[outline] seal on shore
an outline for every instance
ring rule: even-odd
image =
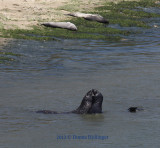
[[[72,13],[66,14],[70,16],[83,18],[87,20],[94,21],[96,21],[100,23],[109,24],[109,21],[105,19],[105,18],[100,15],[96,14],[88,14],[78,12]]]
[[[103,98],[102,94],[97,90],[93,89],[88,92],[86,94],[83,98],[83,99],[79,107],[75,110],[68,112],[59,112],[47,110],[41,110],[35,112],[37,113],[52,114],[57,114],[62,113],[66,114],[70,113],[81,114],[89,114],[102,113],[102,108]]]
[[[69,22],[47,22],[40,24],[47,27],[57,28],[61,28],[70,30],[75,31],[77,31],[77,28],[73,23]]]

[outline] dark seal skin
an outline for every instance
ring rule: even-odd
[[[96,90],[92,90],[93,95],[92,98],[92,105],[90,109],[89,110],[90,115],[91,114],[96,113],[102,113],[102,106],[103,100],[103,96],[100,92]]]
[[[41,110],[35,112],[37,113],[52,114],[57,114],[61,113],[66,114],[72,113],[79,114],[91,114],[102,113],[102,109],[103,97],[101,93],[97,90],[95,89],[93,89],[88,92],[86,94],[83,98],[83,99],[79,107],[75,110],[68,112],[59,112],[47,110]]]
[[[129,107],[128,110],[129,112],[134,113],[138,111],[140,111],[145,110],[141,107]]]

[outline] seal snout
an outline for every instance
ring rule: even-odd
[[[96,95],[97,97],[98,91],[95,89],[93,89],[91,90],[92,94],[92,103],[94,104],[96,100]]]
[[[95,89],[90,90],[92,91],[92,96],[94,96],[99,92]]]

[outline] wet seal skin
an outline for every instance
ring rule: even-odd
[[[129,112],[134,113],[138,111],[142,111],[145,110],[141,107],[129,107],[128,110]]]
[[[103,100],[103,96],[98,90],[94,89],[93,89],[88,92],[86,94],[83,98],[81,103],[79,107],[75,110],[68,112],[59,112],[48,110],[41,110],[35,112],[37,113],[52,114],[59,114],[61,113],[66,114],[70,113],[81,114],[91,114],[102,113],[102,106]]]

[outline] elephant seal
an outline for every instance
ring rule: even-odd
[[[37,113],[52,114],[57,114],[61,113],[66,114],[70,113],[81,114],[89,114],[102,113],[102,108],[103,98],[102,94],[97,90],[93,89],[88,92],[86,94],[83,98],[81,103],[79,107],[75,110],[68,112],[59,112],[47,110],[41,110],[35,112]]]
[[[48,22],[40,24],[43,25],[47,27],[58,28],[69,29],[67,30],[77,31],[77,27],[72,23],[68,22]]]
[[[87,20],[94,21],[96,21],[100,23],[109,24],[109,21],[105,19],[105,18],[100,15],[96,14],[88,14],[77,12],[73,13],[70,13],[66,15],[77,17],[83,18]]]

